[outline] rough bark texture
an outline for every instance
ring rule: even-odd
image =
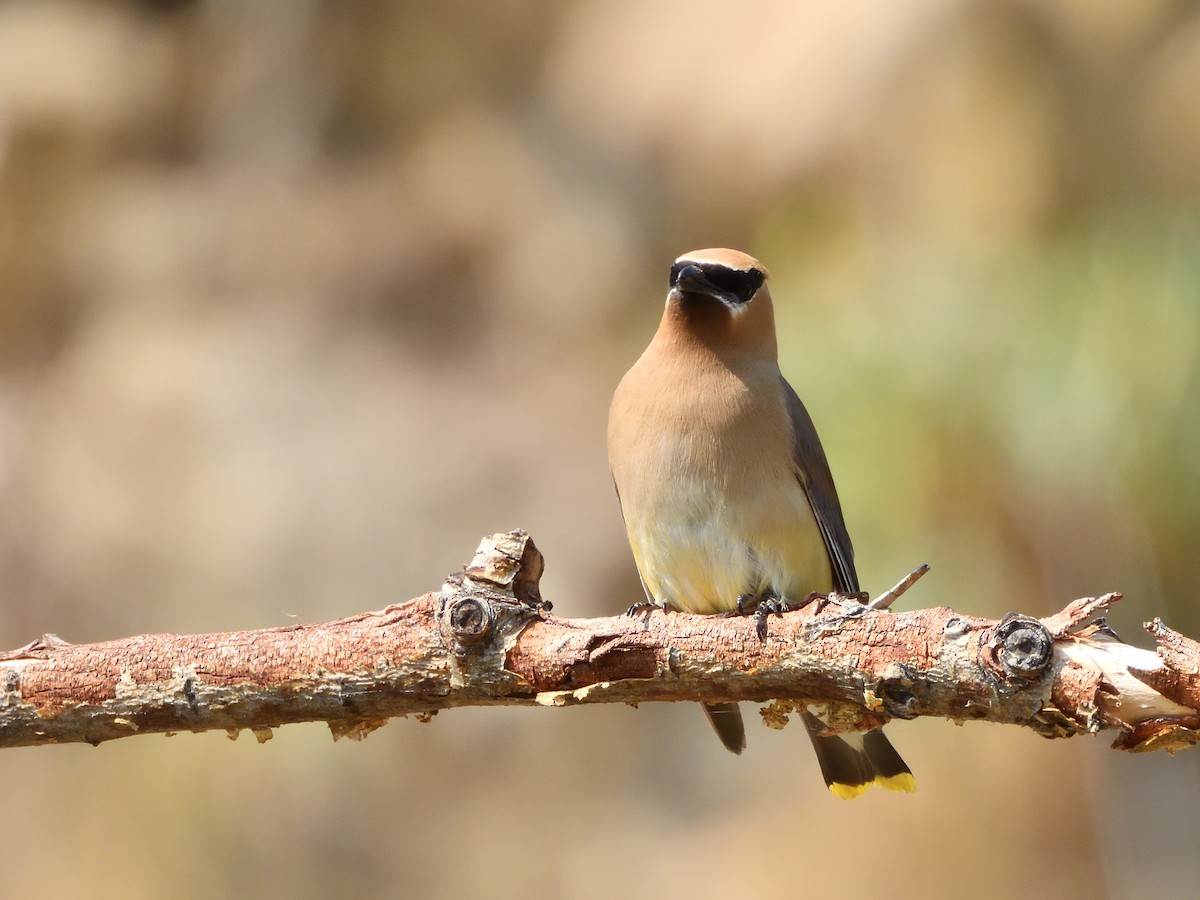
[[[1119,595],[1078,600],[1043,621],[1013,614],[997,622],[937,608],[895,614],[837,601],[770,619],[767,640],[757,639],[754,618],[703,617],[657,611],[595,619],[552,618],[537,591],[543,560],[526,534],[516,532],[485,539],[471,565],[435,592],[406,603],[324,624],[209,635],[146,635],[76,646],[51,635],[0,656],[0,747],[80,741],[95,743],[139,733],[250,729],[263,741],[274,726],[303,721],[326,721],[336,737],[360,738],[392,717],[468,705],[723,700],[774,701],[762,712],[766,723],[780,728],[802,700],[828,703],[833,728],[861,730],[893,718],[928,716],[1026,725],[1049,737],[1117,728],[1116,748],[1180,750],[1200,735],[1200,646],[1156,621],[1147,626],[1158,642],[1157,653],[1123,644],[1098,617]]]

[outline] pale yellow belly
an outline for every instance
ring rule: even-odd
[[[685,491],[669,491],[626,525],[639,571],[653,598],[683,612],[714,614],[734,609],[739,595],[773,591],[785,600],[800,601],[813,591],[829,591],[833,585],[828,553],[803,489],[794,478],[773,491],[726,490],[730,485],[693,486]]]

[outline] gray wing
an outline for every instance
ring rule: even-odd
[[[639,581],[650,604],[659,605],[655,597],[651,595],[639,568],[638,573]],[[614,478],[610,470],[610,475],[618,501],[619,508],[621,512],[623,524],[625,519],[619,489]]]
[[[828,463],[812,420],[800,399],[785,379],[781,376],[782,389],[794,436],[792,454],[799,478],[809,500],[829,554],[835,590],[841,593],[855,593],[859,591],[858,580],[854,564],[854,553]]]

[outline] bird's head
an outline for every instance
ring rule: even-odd
[[[749,349],[774,354],[775,340],[772,303],[766,285],[768,274],[766,268],[753,257],[736,250],[719,248],[688,252],[676,259],[670,271],[666,322],[674,329],[678,329],[718,349]]]

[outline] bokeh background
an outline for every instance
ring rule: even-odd
[[[1173,0],[1134,3],[817,0],[802,2],[78,2],[0,3],[0,647],[16,647],[48,631],[78,643],[149,631],[224,631],[334,618],[435,590],[489,532],[528,528],[548,559],[545,593],[563,615],[611,614],[640,597],[605,464],[607,399],[656,326],[670,260],[685,250],[722,244],[749,250],[772,269],[784,369],[817,420],[838,481],[866,589],[877,593],[924,560],[934,569],[902,605],[949,604],[971,614],[1050,613],[1077,596],[1118,589],[1128,596],[1110,617],[1125,639],[1149,645],[1139,625],[1156,614],[1195,636],[1200,628],[1200,4]],[[825,792],[802,730],[752,728],[745,756],[727,755],[690,705],[451,712],[426,725],[400,719],[361,743],[335,743],[321,725],[284,727],[266,745],[213,733],[5,752],[0,760],[3,891],[10,896],[849,897],[1194,896],[1200,872],[1200,755],[1119,757],[1103,738],[1050,742],[1014,728],[897,722],[891,733],[918,775],[919,793],[839,802]]]

